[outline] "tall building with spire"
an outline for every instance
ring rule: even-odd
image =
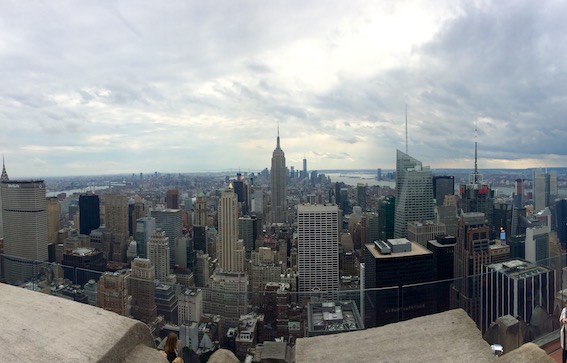
[[[483,176],[478,169],[478,154],[477,141],[475,140],[475,156],[474,171],[469,177],[468,183],[460,185],[459,192],[460,199],[459,208],[464,213],[483,213],[487,221],[492,221],[493,209],[494,194],[489,184],[483,181]],[[475,131],[475,137],[476,139],[476,129]],[[493,228],[496,226],[491,226],[489,227]]]
[[[284,153],[280,146],[279,127],[278,125],[277,142],[276,147],[273,153],[271,161],[271,169],[270,173],[271,177],[271,182],[270,186],[271,190],[271,216],[270,221],[273,223],[286,223],[286,177],[287,173]]]
[[[0,182],[5,182],[9,181],[9,179],[5,166],[4,157],[3,155],[3,160],[2,171],[0,177]],[[4,237],[3,225],[2,216],[2,199],[0,196],[0,238]]]
[[[396,189],[395,212],[395,223],[394,238],[403,238],[407,237],[407,223],[414,221],[434,220],[434,214],[432,174],[429,166],[422,166],[422,162],[397,149],[396,166]]]

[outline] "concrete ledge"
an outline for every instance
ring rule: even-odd
[[[555,363],[555,360],[548,355],[537,345],[533,343],[526,343],[518,348],[502,356],[498,359],[498,363],[513,363],[520,362],[543,363]]]
[[[507,354],[499,358],[494,356],[488,343],[483,340],[480,332],[474,323],[463,310],[457,309],[442,313],[426,316],[367,330],[332,335],[298,339],[296,347],[296,363],[303,363],[307,362],[342,363],[347,361],[354,362],[430,362],[439,363],[472,362],[480,363],[491,362],[513,362],[518,363],[527,362],[548,362],[546,353],[534,344],[527,346],[522,346],[518,353],[510,352],[510,360],[506,360]]]
[[[0,284],[0,344],[0,362],[30,361],[45,362],[52,361],[67,362],[167,362],[155,348],[153,339],[147,326],[140,322],[102,309],[4,284]]]

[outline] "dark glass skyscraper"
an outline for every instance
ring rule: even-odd
[[[556,221],[557,235],[561,244],[565,248],[567,245],[567,199],[561,199],[556,201]]]
[[[80,234],[90,235],[91,231],[98,228],[100,225],[100,203],[98,195],[87,194],[79,196],[79,210],[80,230]]]
[[[444,199],[446,195],[454,195],[454,176],[433,176],[433,195],[436,200],[436,205],[439,206],[443,205]]]

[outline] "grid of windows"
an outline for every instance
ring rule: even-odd
[[[339,246],[339,236],[338,205],[299,205],[298,210],[298,252],[299,292],[307,292],[320,291],[324,296],[328,292],[337,291],[339,284],[339,260],[338,256]]]

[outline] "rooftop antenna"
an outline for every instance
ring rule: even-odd
[[[406,147],[405,150],[407,155],[408,153],[408,127],[407,110],[407,102],[405,105],[405,138]]]
[[[478,168],[478,143],[477,139],[478,135],[477,124],[477,120],[475,120],[475,132],[474,136],[475,140],[475,153],[474,170],[472,174],[471,173],[470,182],[473,184],[477,184],[482,183],[482,177],[479,173]]]
[[[478,177],[478,161],[477,144],[478,144],[477,139],[478,134],[477,129],[477,122],[475,119],[475,136],[474,134],[475,140],[475,164],[474,168],[475,180],[476,183],[478,181],[476,177],[477,175]]]
[[[277,148],[281,147],[280,146],[279,128],[279,119],[277,122]]]

